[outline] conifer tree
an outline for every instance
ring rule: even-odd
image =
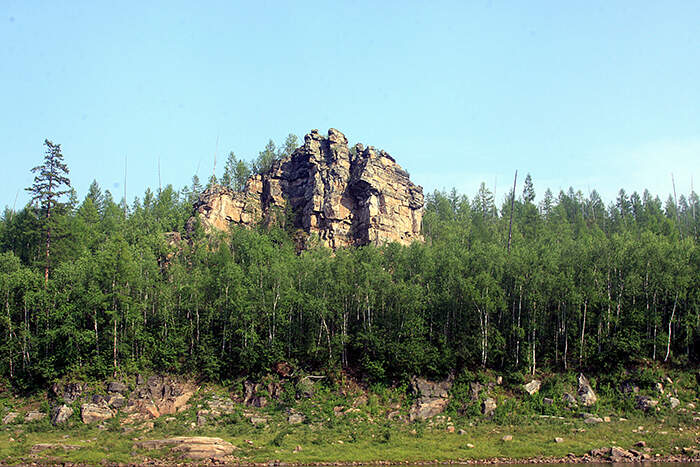
[[[59,204],[59,198],[69,192],[70,182],[68,177],[69,169],[63,161],[60,144],[55,144],[46,139],[44,143],[46,147],[43,165],[34,167],[31,171],[36,174],[33,185],[25,189],[32,194],[31,202],[37,202],[42,218],[43,228],[46,234],[45,262],[45,284],[48,284],[49,273],[51,264],[50,259],[52,226],[54,222],[52,215]]]

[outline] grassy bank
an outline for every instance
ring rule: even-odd
[[[407,424],[382,421],[338,422],[330,419],[324,423],[304,424],[292,427],[282,423],[271,422],[265,426],[255,427],[243,420],[218,426],[204,427],[189,427],[182,415],[177,421],[157,422],[153,429],[125,432],[116,420],[104,429],[81,425],[59,430],[40,422],[33,425],[9,427],[0,434],[0,458],[6,463],[45,461],[95,463],[105,460],[112,462],[145,462],[150,459],[174,460],[178,458],[167,450],[149,451],[134,449],[134,441],[140,439],[155,439],[176,436],[214,436],[229,441],[237,448],[234,453],[235,460],[243,462],[264,462],[273,461],[307,463],[321,462],[422,461],[443,461],[461,459],[564,457],[571,453],[581,457],[592,449],[613,445],[631,449],[638,441],[644,441],[651,456],[679,455],[683,447],[697,447],[700,427],[686,417],[640,418],[589,425],[578,419],[533,419],[521,425],[499,425],[491,422],[473,423],[456,421],[453,426],[447,421],[435,423],[420,422]],[[34,453],[32,448],[41,443],[68,445],[69,449],[56,448]],[[503,441],[504,435],[512,435],[512,441]],[[560,443],[555,442],[555,438],[563,438]]]
[[[72,406],[74,413],[62,426],[52,426],[48,409],[60,401],[48,400],[45,393],[23,398],[14,397],[7,391],[0,393],[0,417],[14,411],[22,415],[0,427],[0,461],[7,464],[37,462],[118,463],[173,462],[182,457],[169,449],[147,450],[137,447],[137,441],[187,436],[218,437],[236,446],[227,462],[254,463],[280,462],[299,463],[405,462],[467,460],[582,457],[594,449],[613,446],[636,450],[653,459],[681,455],[684,448],[698,449],[700,438],[700,414],[697,409],[698,389],[694,373],[666,372],[656,369],[590,378],[599,398],[594,405],[567,404],[561,394],[576,393],[576,375],[540,375],[543,387],[532,396],[523,390],[523,378],[502,378],[492,373],[464,373],[456,377],[451,387],[449,402],[444,412],[426,420],[416,420],[412,417],[417,400],[408,387],[367,386],[346,376],[311,383],[306,378],[281,379],[271,374],[256,390],[256,397],[268,397],[261,408],[245,403],[243,381],[223,385],[199,384],[185,406],[174,415],[163,415],[153,421],[143,417],[135,421],[123,411],[115,411],[115,417],[96,423],[84,424],[80,416],[80,403],[93,397],[93,391],[104,392],[105,382],[96,382]],[[644,411],[634,404],[640,396],[657,398],[657,406]],[[498,405],[492,413],[484,415],[484,401],[488,398]],[[43,419],[26,422],[25,413],[47,413]],[[134,380],[124,379],[130,391],[136,392]],[[621,387],[635,386],[636,392],[624,393]],[[659,380],[666,383],[664,389],[658,387]]]

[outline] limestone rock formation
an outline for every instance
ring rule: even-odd
[[[420,231],[424,199],[421,187],[412,183],[408,175],[387,152],[357,144],[350,150],[346,136],[336,129],[330,129],[326,139],[315,130],[305,136],[305,142],[290,156],[274,163],[271,169],[262,174],[256,174],[249,178],[243,191],[238,192],[219,186],[214,186],[203,192],[193,209],[206,230],[227,230],[231,224],[251,226],[257,223],[288,220],[308,234],[317,234],[323,244],[333,249],[346,246],[395,242],[406,244],[423,239]],[[188,224],[191,228],[195,222],[193,217]]]

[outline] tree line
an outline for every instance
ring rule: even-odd
[[[202,187],[150,189],[127,206],[94,182],[81,202],[72,190],[59,146],[47,141],[47,155],[30,190],[35,200],[17,212],[6,209],[0,220],[0,373],[20,389],[36,387],[65,376],[95,378],[147,370],[197,374],[210,380],[227,381],[244,374],[264,374],[279,360],[313,370],[352,369],[372,381],[397,381],[413,375],[442,376],[462,368],[488,368],[521,373],[576,370],[607,371],[644,360],[698,367],[700,348],[700,250],[698,244],[697,193],[663,202],[648,192],[627,194],[623,190],[608,206],[594,190],[587,196],[570,189],[555,196],[549,189],[536,205],[534,185],[529,174],[521,193],[506,195],[500,207],[484,183],[471,199],[454,191],[428,194],[422,226],[426,241],[405,247],[393,244],[330,251],[320,246],[298,253],[292,226],[261,226],[250,230],[236,227],[216,235],[184,231],[193,199]]]

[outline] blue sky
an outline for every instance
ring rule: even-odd
[[[595,187],[609,203],[621,187],[629,192],[646,188],[665,199],[671,191],[672,172],[679,192],[689,193],[692,178],[700,185],[700,2],[607,1],[563,2],[458,1],[454,2],[370,1],[320,2],[132,2],[3,0],[0,4],[0,158],[3,174],[0,190],[0,206],[21,206],[29,199],[22,189],[32,183],[30,168],[41,163],[45,137],[61,145],[80,199],[93,179],[120,198],[123,192],[124,158],[128,158],[128,198],[141,197],[146,187],[158,187],[158,159],[163,182],[179,188],[189,183],[196,171],[203,180],[211,174],[215,152],[220,175],[229,150],[244,158],[253,158],[271,137],[280,143],[290,131],[301,137],[311,129],[339,128],[350,140],[385,148],[426,191],[455,188],[471,197],[483,180],[503,199],[516,169],[520,174],[519,193],[525,173],[531,172],[539,199],[547,186],[555,192],[572,186],[586,193]]]

